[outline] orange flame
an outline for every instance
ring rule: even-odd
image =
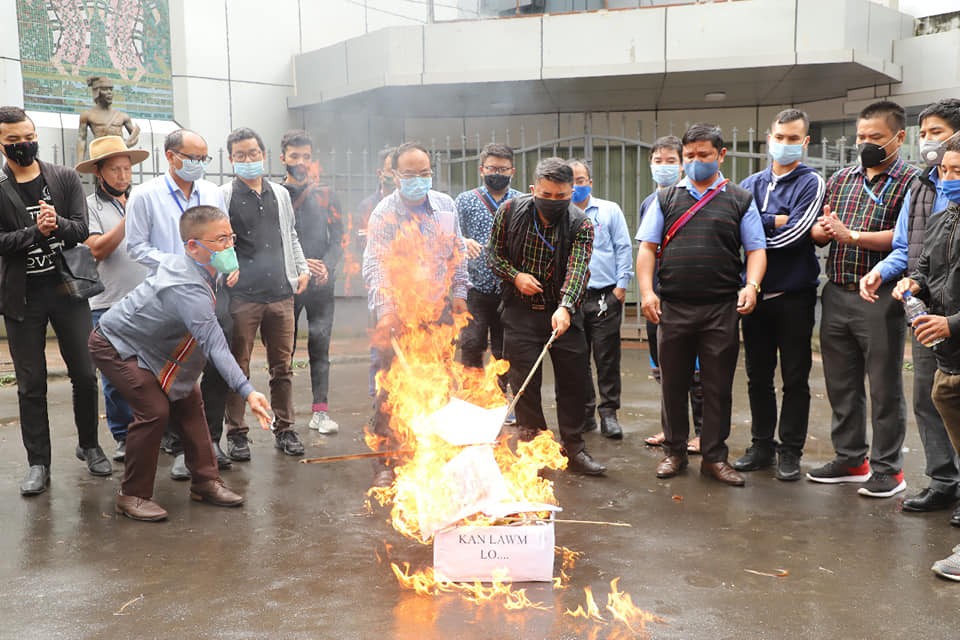
[[[399,533],[425,544],[431,540],[434,529],[423,526],[451,513],[464,518],[455,524],[488,525],[497,520],[461,509],[464,490],[470,491],[468,474],[450,473],[450,464],[467,449],[451,444],[437,434],[432,416],[455,398],[489,410],[506,404],[497,380],[508,368],[507,362],[494,360],[482,370],[464,367],[454,360],[456,338],[467,320],[463,315],[442,322],[446,316],[455,265],[463,256],[453,237],[425,237],[416,224],[395,219],[386,221],[398,227],[395,239],[381,257],[384,274],[382,286],[390,294],[403,329],[382,341],[390,342],[396,356],[390,368],[377,374],[377,387],[387,392],[385,411],[389,416],[392,435],[386,439],[367,430],[364,440],[373,451],[407,451],[394,464],[395,480],[389,488],[372,488],[367,495],[382,505],[391,504],[391,523]],[[504,436],[492,445],[492,457],[502,477],[506,501],[556,504],[552,481],[539,475],[542,468],[563,469],[567,462],[551,432],[542,431],[530,442],[519,442],[513,450]],[[530,601],[525,589],[513,587],[506,572],[497,573],[490,584],[439,582],[432,568],[413,571],[408,563],[390,563],[399,585],[426,597],[454,593],[475,604],[495,602],[507,609],[545,608],[542,603]],[[595,625],[621,624],[634,631],[654,618],[634,606],[629,595],[619,590],[615,579],[606,606],[614,620],[604,618],[590,588],[585,588],[586,603],[565,614]],[[554,587],[561,589],[581,554],[564,547],[557,547],[561,568]],[[524,514],[525,519],[546,518],[546,514]]]

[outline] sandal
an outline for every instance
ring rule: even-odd
[[[687,447],[688,454],[692,454],[697,455],[701,454],[700,443],[700,437],[698,436],[689,441]]]
[[[665,436],[663,432],[661,432],[653,436],[650,436],[644,439],[645,444],[649,446],[662,446],[665,440]]]

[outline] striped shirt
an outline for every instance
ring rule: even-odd
[[[844,168],[833,174],[828,181],[825,202],[848,229],[864,232],[876,232],[894,229],[897,217],[908,189],[919,172],[899,157],[886,171],[868,180],[864,170],[860,165]],[[826,264],[828,280],[843,285],[857,284],[889,251],[874,251],[850,244],[831,242]]]
[[[555,265],[554,250],[559,240],[559,224],[548,226],[542,224],[534,210],[531,224],[527,225],[523,243],[523,260],[521,265],[514,265],[509,260],[509,246],[504,215],[496,215],[490,243],[493,272],[511,284],[519,273],[528,273],[537,279],[543,287],[543,292],[530,298],[530,303],[548,306],[560,304],[578,305],[585,292],[589,276],[589,263],[591,258],[594,233],[593,223],[586,217],[570,243],[570,253],[562,286],[558,293],[549,285],[553,281]],[[518,215],[516,210],[512,215]]]

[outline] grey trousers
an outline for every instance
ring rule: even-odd
[[[877,473],[895,473],[901,471],[903,459],[901,450],[905,435],[905,405],[902,381],[903,351],[906,327],[901,304],[890,296],[894,283],[883,284],[878,291],[879,299],[874,305],[863,301],[855,290],[849,291],[830,282],[822,291],[822,313],[820,335],[822,359],[827,392],[832,410],[831,437],[838,462],[858,466],[869,453],[871,470]],[[865,376],[869,379],[871,420],[873,433],[872,446],[868,445],[866,423],[867,414]]]
[[[912,336],[912,346],[914,377],[914,412],[919,433],[923,445],[926,464],[925,473],[930,479],[930,489],[957,496],[960,489],[960,461],[947,433],[944,422],[931,397],[934,381],[934,376],[937,369],[936,359],[931,349],[924,346]]]

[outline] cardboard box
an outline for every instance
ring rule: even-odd
[[[434,569],[437,580],[451,582],[491,582],[498,571],[506,572],[498,578],[512,582],[549,582],[553,580],[555,536],[553,514],[560,509],[556,506],[531,504],[511,505],[502,503],[495,506],[499,514],[488,514],[494,517],[501,517],[511,513],[550,511],[550,520],[539,520],[530,524],[450,527],[437,533],[434,538]]]

